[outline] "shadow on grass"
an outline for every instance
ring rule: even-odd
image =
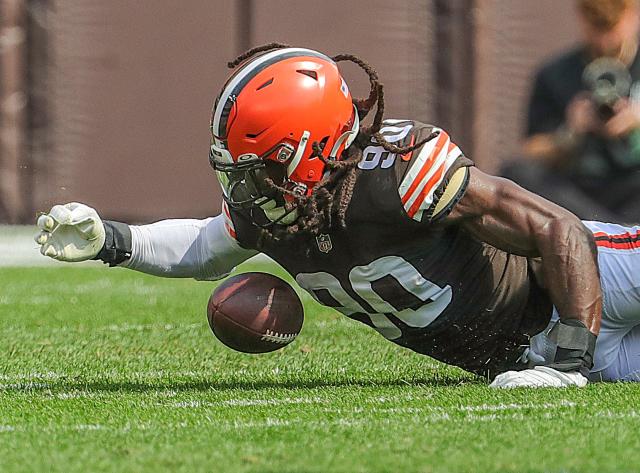
[[[185,381],[181,380],[172,380],[168,376],[152,381],[124,381],[112,379],[101,379],[97,380],[71,377],[56,379],[55,381],[34,379],[28,382],[11,383],[0,387],[0,393],[14,393],[76,391],[82,391],[110,393],[120,392],[125,393],[148,393],[158,391],[169,390],[181,392],[196,391],[231,391],[236,390],[255,391],[279,389],[296,390],[305,390],[321,388],[340,388],[355,387],[368,388],[391,387],[448,387],[486,384],[482,378],[463,378],[435,376],[431,377],[415,378],[410,380],[400,379],[377,380],[355,379],[331,379],[321,378],[310,380],[215,380],[200,378]]]

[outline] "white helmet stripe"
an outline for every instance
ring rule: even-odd
[[[304,131],[301,138],[294,156],[287,168],[287,177],[291,177],[291,176],[295,171],[298,166],[305,151],[307,146],[310,135],[310,131]]]
[[[220,96],[214,114],[212,124],[212,130],[214,137],[221,137],[226,134],[226,130],[220,130],[221,121],[224,109],[229,99],[234,92],[239,85],[249,80],[258,72],[268,65],[273,63],[275,59],[281,59],[288,56],[292,57],[309,55],[315,57],[320,57],[327,60],[332,61],[329,57],[316,51],[304,48],[286,48],[273,51],[258,57],[237,73],[227,85]]]
[[[341,145],[345,143],[344,149],[346,149],[352,144],[356,137],[359,131],[359,126],[360,124],[357,109],[354,104],[354,123],[351,129],[340,136],[336,141],[329,155],[330,158],[335,158]]]

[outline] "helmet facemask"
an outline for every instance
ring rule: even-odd
[[[223,192],[223,198],[230,208],[249,212],[255,224],[261,227],[268,227],[275,224],[288,225],[294,222],[297,216],[297,209],[292,198],[288,198],[278,189],[286,189],[302,196],[306,192],[306,188],[287,179],[286,174],[286,165],[254,154],[247,154],[239,156],[236,162],[228,163],[224,151],[214,143],[210,149],[209,160],[210,164],[215,171]],[[291,145],[285,143],[276,150],[272,150],[269,155],[277,152],[281,159],[287,159],[292,149]]]

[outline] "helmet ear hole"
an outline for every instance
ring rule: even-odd
[[[324,150],[325,147],[330,137],[328,136],[326,136],[322,138],[318,144],[320,151]]]
[[[265,170],[267,175],[275,184],[281,186],[285,184],[286,178],[286,167],[279,163],[269,160],[265,161]]]

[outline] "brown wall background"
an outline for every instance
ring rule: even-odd
[[[461,147],[484,169],[494,171],[503,159],[516,155],[531,74],[539,61],[574,41],[577,34],[572,1],[536,0],[365,0],[315,2],[287,0],[162,0],[131,2],[120,0],[2,0],[1,38],[22,33],[26,41],[3,41],[0,51],[0,137],[0,221],[31,222],[35,213],[61,202],[80,201],[96,207],[104,217],[140,222],[170,217],[201,217],[219,213],[220,195],[207,163],[209,114],[212,101],[227,76],[226,62],[251,46],[276,40],[317,49],[333,54],[351,51],[374,65],[386,87],[387,117],[413,118],[436,123],[448,129]],[[363,96],[367,91],[366,75],[353,66],[343,66],[353,91]]]

